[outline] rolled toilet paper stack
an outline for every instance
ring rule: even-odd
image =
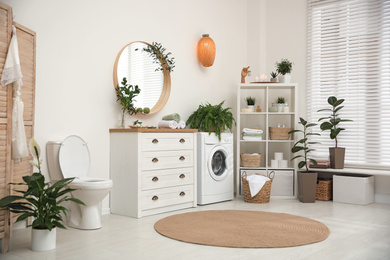
[[[274,155],[274,159],[271,160],[271,168],[287,168],[288,166],[288,161],[283,159],[283,153],[281,152],[275,152]]]

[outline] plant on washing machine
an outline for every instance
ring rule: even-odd
[[[62,224],[63,220],[61,214],[62,213],[66,214],[67,209],[61,205],[67,201],[72,201],[79,204],[86,205],[78,199],[67,196],[65,196],[76,189],[68,189],[68,184],[72,182],[74,178],[65,178],[53,184],[49,183],[45,183],[45,178],[41,172],[40,147],[33,137],[30,142],[30,151],[34,160],[30,163],[37,168],[39,172],[35,172],[30,176],[22,176],[24,183],[9,183],[10,185],[17,186],[27,186],[27,189],[15,189],[14,192],[22,195],[10,195],[5,197],[0,200],[0,208],[8,208],[12,213],[20,214],[16,221],[17,222],[27,219],[29,217],[33,217],[33,221],[31,225],[33,229],[47,230],[51,231],[55,227],[66,229],[66,227]]]
[[[221,141],[221,132],[228,130],[232,131],[233,124],[236,125],[236,122],[231,111],[228,110],[232,109],[229,107],[224,109],[222,106],[224,104],[224,100],[219,104],[214,106],[208,103],[205,105],[199,105],[198,109],[193,112],[185,123],[191,128],[197,129],[202,132],[209,132],[210,135],[213,131],[218,137]]]

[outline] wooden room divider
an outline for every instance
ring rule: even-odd
[[[23,76],[23,82],[21,98],[24,103],[24,114],[23,114],[27,143],[34,133],[35,89],[36,40],[36,33],[29,29],[13,21],[13,15],[12,8],[4,3],[0,2],[0,76],[2,74],[12,34],[12,24],[16,27],[18,40],[21,69]],[[33,166],[29,163],[32,158],[31,156],[24,158],[20,164],[14,164],[11,158],[12,118],[12,105],[13,101],[12,92],[12,83],[5,87],[0,85],[0,198],[8,195],[12,193],[11,188],[8,184],[10,182],[22,182],[22,176],[31,175],[33,171]],[[12,231],[12,224],[17,218],[7,210],[0,210],[0,238],[2,241],[2,253],[8,252],[9,241]]]

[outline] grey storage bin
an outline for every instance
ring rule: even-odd
[[[333,201],[335,202],[348,203],[353,204],[366,205],[374,202],[374,176],[370,175],[354,174],[337,174],[333,176]]]

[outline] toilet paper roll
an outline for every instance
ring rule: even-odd
[[[288,161],[286,160],[280,160],[279,163],[279,167],[282,168],[287,168],[288,166]]]
[[[278,160],[271,160],[271,168],[278,168],[279,162]]]
[[[274,159],[277,160],[283,160],[283,153],[281,152],[275,152],[274,155]]]

